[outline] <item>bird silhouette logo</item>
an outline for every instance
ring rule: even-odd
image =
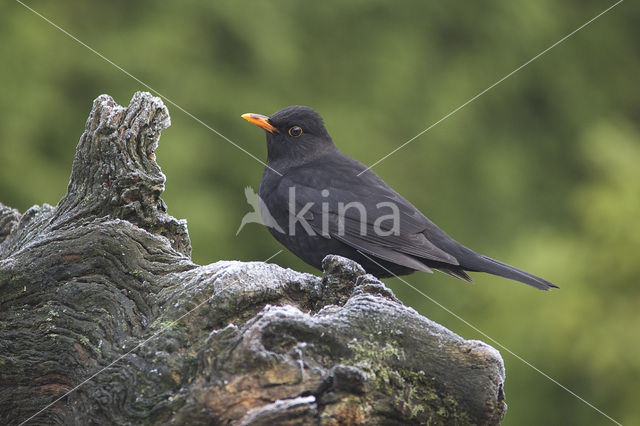
[[[249,185],[244,190],[247,203],[253,208],[253,211],[246,213],[242,219],[239,227],[236,233],[236,237],[244,226],[249,223],[258,223],[274,229],[281,233],[285,232],[278,224],[269,211],[266,205],[256,192]]]

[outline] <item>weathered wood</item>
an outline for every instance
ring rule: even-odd
[[[503,392],[504,370],[500,353],[480,341],[467,341],[398,302],[390,290],[351,261],[334,256],[325,258],[322,278],[259,262],[222,261],[202,267],[191,262],[187,224],[168,215],[161,197],[165,179],[153,155],[162,130],[170,125],[168,112],[161,100],[146,93],[136,93],[126,109],[104,94],[96,99],[77,149],[67,193],[57,206],[34,206],[23,214],[0,204],[0,424],[16,424],[29,419],[29,424],[405,424],[498,424],[506,411]]]

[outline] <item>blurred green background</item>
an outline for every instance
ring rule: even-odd
[[[455,238],[481,252],[536,273],[560,285],[560,291],[542,292],[504,279],[476,274],[474,286],[443,275],[414,274],[406,279],[540,369],[623,424],[640,424],[640,292],[637,287],[640,270],[640,7],[626,1],[378,165],[374,170]],[[431,2],[331,1],[308,3],[292,1],[255,2],[29,1],[31,7],[260,158],[266,157],[263,132],[238,117],[245,112],[271,113],[289,104],[309,104],[321,113],[336,143],[347,154],[369,165],[614,3],[605,1],[567,2]],[[34,204],[56,203],[65,193],[75,148],[94,98],[104,92],[124,106],[141,85],[18,3],[0,2],[0,201],[23,211]],[[264,260],[281,248],[262,226],[250,223],[235,237],[242,216],[249,211],[243,187],[258,188],[263,166],[169,104],[173,125],[164,132],[156,155],[167,178],[165,198],[171,215],[188,220],[195,262],[208,263],[221,259]],[[612,424],[609,420],[502,349],[507,371],[505,425],[570,425]],[[409,305],[465,337],[488,340],[397,280],[385,281]],[[272,260],[286,267],[317,273],[285,251]]]

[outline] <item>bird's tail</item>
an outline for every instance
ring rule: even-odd
[[[479,253],[463,265],[463,269],[480,272],[485,272],[521,282],[542,290],[548,290],[552,288],[559,288],[555,284],[529,273],[507,264],[480,254]]]

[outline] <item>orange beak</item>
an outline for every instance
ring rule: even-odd
[[[241,115],[241,117],[250,122],[260,127],[273,134],[279,132],[269,121],[269,117],[263,115],[251,113],[246,113]]]

